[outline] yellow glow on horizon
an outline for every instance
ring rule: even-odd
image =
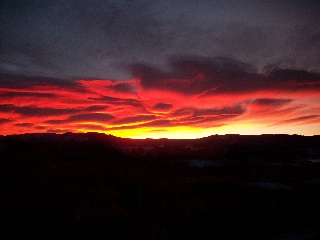
[[[311,136],[320,134],[320,124],[313,124],[294,126],[270,126],[259,124],[239,123],[241,124],[232,124],[219,127],[207,128],[181,127],[159,128],[142,128],[119,130],[103,131],[99,131],[119,137],[126,138],[142,139],[149,138],[160,139],[158,138],[179,139],[190,139],[201,138],[217,134],[221,135],[228,134],[253,135],[270,134],[290,134],[307,135]]]
[[[124,129],[116,128],[108,130],[104,130],[104,127],[108,128],[112,127],[108,125],[94,124],[90,121],[91,128],[88,126],[78,126],[78,124],[74,124],[64,127],[55,128],[59,133],[68,132],[80,133],[79,132],[87,133],[85,132],[95,132],[114,135],[113,136],[124,138],[141,139],[150,138],[157,139],[161,138],[176,139],[196,139],[218,134],[219,135],[231,134],[250,135],[273,134],[288,134],[290,135],[295,134],[309,136],[320,135],[320,123],[276,125],[268,125],[260,123],[252,123],[252,121],[243,121],[240,123],[231,123],[218,127],[190,127],[186,126],[166,127],[142,127],[129,129],[125,128]],[[4,132],[4,135],[12,134]],[[21,131],[20,134],[26,133]]]
[[[177,139],[187,139],[200,138],[205,136],[207,135],[203,132],[207,130],[206,129],[187,127],[180,127],[160,128],[146,128],[127,129],[123,130],[112,130],[105,133],[111,134],[115,136],[126,138],[133,138],[137,139],[152,138],[156,139],[160,138]]]

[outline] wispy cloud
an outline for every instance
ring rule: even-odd
[[[287,69],[276,69],[267,74],[259,73],[249,64],[226,58],[214,58],[192,57],[173,58],[171,65],[171,71],[165,72],[157,68],[144,65],[134,68],[136,77],[130,80],[99,80],[85,79],[75,80],[71,83],[65,84],[51,80],[36,81],[29,85],[22,81],[18,87],[3,83],[1,87],[0,98],[3,102],[0,106],[0,114],[1,134],[8,134],[18,132],[34,132],[92,131],[111,132],[128,130],[133,131],[141,129],[145,132],[155,133],[155,129],[166,131],[175,128],[219,129],[241,123],[247,126],[258,124],[267,127],[277,126],[312,125],[318,126],[320,122],[319,116],[316,112],[320,105],[320,81],[319,74],[310,72]]]

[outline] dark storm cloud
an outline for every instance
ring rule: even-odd
[[[40,108],[29,106],[23,107],[19,107],[12,104],[2,104],[4,105],[0,105],[0,112],[12,112],[20,114],[24,116],[43,116],[54,116],[70,114],[75,113],[79,110],[73,109],[66,109],[46,108]]]
[[[171,67],[183,75],[187,76],[191,78],[196,76],[199,71],[209,76],[215,76],[219,73],[225,73],[227,74],[243,72],[244,73],[251,73],[255,71],[254,67],[250,64],[236,60],[231,58],[223,57],[214,57],[216,58],[208,57],[201,57],[194,55],[183,55],[179,56],[172,56],[169,58]]]
[[[267,66],[272,65],[279,68],[300,69],[319,72],[320,52],[320,16],[320,4],[317,0],[252,1],[242,0],[196,1],[187,0],[169,1],[147,1],[143,0],[129,1],[96,0],[92,1],[61,0],[51,1],[41,1],[3,0],[1,4],[0,25],[1,29],[0,58],[0,72],[27,75],[67,79],[82,78],[123,79],[131,78],[131,75],[120,66],[137,63],[145,63],[166,68],[166,58],[172,54],[191,54],[196,56],[215,57],[220,56],[237,59],[254,65],[260,70]]]
[[[285,69],[274,69],[267,75],[261,73],[257,73],[252,65],[228,58],[208,58],[192,56],[183,56],[185,57],[173,58],[170,60],[171,71],[165,72],[146,65],[140,64],[131,66],[134,75],[141,78],[141,83],[144,88],[148,88],[168,90],[188,94],[192,94],[203,93],[202,97],[219,93],[246,93],[264,90],[302,91],[307,90],[320,90],[320,73],[309,72],[305,70]]]
[[[267,76],[267,80],[266,84],[271,85],[270,88],[287,90],[288,91],[298,91],[296,90],[305,91],[316,91],[320,90],[320,73],[314,73],[303,70],[283,69],[275,69]]]
[[[142,86],[148,88],[156,87],[160,87],[161,85],[162,80],[167,79],[173,77],[173,73],[166,73],[149,65],[140,63],[136,63],[129,66],[128,69],[132,74],[134,78],[138,78],[141,79]]]
[[[121,83],[117,84],[113,86],[109,87],[112,89],[116,91],[117,92],[129,93],[134,92],[135,89],[129,84],[127,83]]]
[[[70,79],[68,80],[57,78],[46,77],[15,74],[10,74],[0,73],[0,87],[5,87],[15,89],[26,89],[31,88],[34,86],[55,86],[60,87],[67,88],[71,90],[73,89],[78,91],[83,90],[81,86],[76,82]]]
[[[232,91],[231,87],[235,86],[233,90],[241,91],[241,88],[245,88],[252,87],[251,82],[254,81],[256,82],[264,78],[260,75],[253,72],[254,70],[252,66],[248,64],[228,58],[210,58],[191,56],[183,56],[179,57],[172,57],[170,60],[171,72],[165,72],[150,66],[142,64],[136,64],[131,66],[131,69],[135,77],[141,78],[141,83],[144,88],[149,88],[162,89],[190,94],[200,93],[208,89],[215,88],[225,88],[225,91]],[[233,86],[229,86],[230,82]]]
[[[320,78],[320,75],[316,73],[309,72],[305,70],[282,69],[281,69],[275,69],[269,73],[268,78],[269,81],[277,82],[290,81],[295,81],[299,83],[319,82]]]
[[[208,58],[192,56],[182,56],[178,57],[170,58],[170,71],[165,72],[145,64],[139,64],[131,65],[130,69],[135,77],[141,78],[142,87],[149,89],[159,89],[166,90],[188,94],[196,94],[201,93],[205,96],[221,93],[246,93],[267,90],[274,90],[293,91],[298,90],[302,91],[307,90],[320,90],[320,73],[309,72],[305,70],[283,69],[274,69],[270,71],[268,75],[257,73],[252,65],[229,58]]]
[[[217,93],[246,93],[266,90],[273,91],[282,91],[286,92],[295,91],[320,91],[320,74],[311,72],[298,70],[288,69],[274,69],[269,75],[265,76],[261,74],[257,75],[257,79],[251,78],[244,81],[239,80],[227,82],[213,90],[208,90],[203,96],[209,95],[213,95]]]

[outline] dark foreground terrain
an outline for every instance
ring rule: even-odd
[[[247,145],[245,150],[242,145],[223,146],[223,152],[217,145],[207,145],[205,150],[166,141],[168,145],[156,143],[153,151],[145,152],[142,147],[133,148],[132,143],[92,138],[77,138],[68,136],[64,138],[33,137],[25,138],[3,137],[0,143],[0,197],[1,239],[168,239],[320,239],[320,163],[315,159],[310,162],[306,146],[290,148],[284,153],[283,148],[275,145],[254,147]],[[200,155],[212,164],[198,167],[185,160],[192,156],[192,161],[197,162]],[[317,150],[313,144],[309,153],[313,157],[317,155]],[[210,154],[203,154],[209,149],[216,149]],[[131,150],[129,154],[122,149]]]

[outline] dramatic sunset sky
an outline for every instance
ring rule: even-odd
[[[133,1],[109,0],[1,0],[0,61],[0,135],[29,133],[66,132],[101,132],[121,137],[142,138],[197,138],[215,134],[289,134],[320,135],[320,2],[316,0],[215,0],[137,0]]]

